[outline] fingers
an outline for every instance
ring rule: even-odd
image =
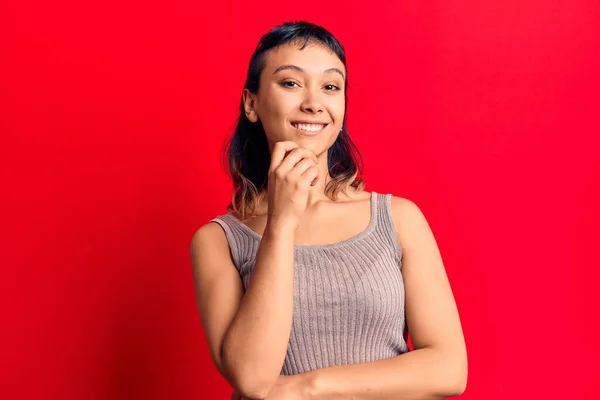
[[[287,152],[295,148],[297,148],[300,146],[298,144],[292,141],[283,141],[275,143],[271,156],[271,167],[274,169],[278,167],[281,163],[285,157]]]
[[[272,154],[270,170],[269,172],[278,179],[294,182],[298,186],[313,186],[317,183],[319,174],[318,167],[318,159],[315,153],[308,149],[299,147],[298,144],[292,141],[282,141],[275,144]]]
[[[276,142],[271,159],[271,169],[273,170],[282,168],[282,172],[287,172],[293,168],[303,157],[311,158],[317,165],[318,160],[315,154],[310,150],[304,148],[300,148],[294,141]]]
[[[303,148],[296,148],[290,152],[276,169],[279,173],[286,174],[294,168],[300,162],[304,159],[308,159],[310,161],[314,164],[318,164],[318,160],[315,154],[310,150]]]
[[[287,177],[289,178],[296,179],[300,177],[302,175],[310,168],[315,167],[316,169],[316,166],[313,160],[309,158],[304,158],[299,162],[288,172]]]
[[[319,172],[318,167],[315,165],[309,168],[302,174],[300,179],[299,182],[300,185],[308,185],[313,186],[317,183],[319,176],[318,178]]]
[[[319,178],[319,171],[318,166],[313,163],[311,159],[304,159],[296,165],[290,172],[288,176],[297,181],[300,187],[301,186],[307,185],[314,186]]]

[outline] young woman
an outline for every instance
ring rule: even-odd
[[[235,191],[227,211],[200,228],[190,242],[198,309],[215,366],[234,388],[233,398],[269,399],[433,399],[462,394],[467,380],[467,355],[459,315],[436,242],[428,224],[420,209],[407,198],[363,191],[358,154],[346,128],[346,91],[348,84],[345,53],[341,44],[325,28],[304,21],[277,26],[262,37],[251,59],[241,101],[239,120],[227,154]],[[406,341],[410,332],[413,349],[409,351]]]

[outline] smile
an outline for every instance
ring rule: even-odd
[[[327,125],[323,124],[312,124],[296,123],[292,123],[292,127],[293,125],[296,129],[309,133],[315,133],[320,131]]]

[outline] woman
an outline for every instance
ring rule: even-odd
[[[191,254],[199,312],[214,364],[235,390],[233,398],[269,399],[428,399],[459,395],[465,390],[467,377],[466,350],[458,312],[436,242],[420,209],[406,198],[363,191],[358,155],[346,128],[347,72],[343,46],[325,29],[305,21],[280,25],[263,36],[252,57],[242,97],[239,121],[227,152],[235,191],[227,213],[216,217],[197,231],[191,241]],[[405,344],[410,331],[413,351]]]

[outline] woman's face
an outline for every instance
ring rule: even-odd
[[[342,126],[345,109],[345,67],[339,58],[325,46],[319,43],[311,43],[300,51],[300,45],[289,43],[270,50],[266,56],[266,64],[261,74],[259,92],[253,96],[248,90],[244,90],[244,104],[247,117],[252,122],[262,122],[271,151],[276,141],[295,141],[300,146],[310,149],[318,156],[326,152],[336,140]]]

